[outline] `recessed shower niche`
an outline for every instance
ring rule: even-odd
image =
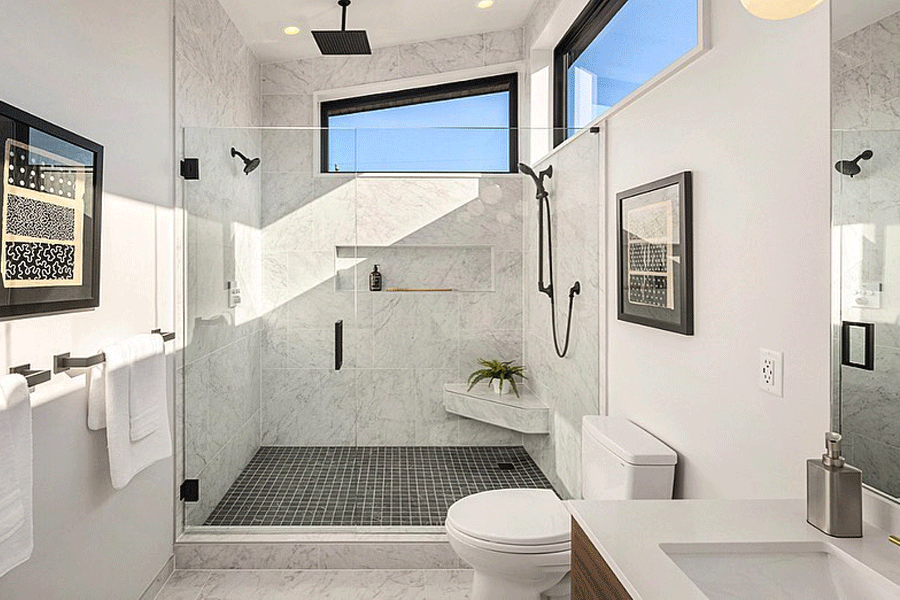
[[[335,290],[340,291],[368,291],[368,275],[376,265],[383,276],[383,292],[494,292],[493,247],[484,245],[437,245],[431,246],[409,245],[391,246],[336,246],[335,251]]]

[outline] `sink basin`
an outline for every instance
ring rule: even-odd
[[[793,599],[812,600],[884,600],[900,598],[900,587],[831,544],[817,542],[756,544],[746,543],[724,544],[660,544],[660,547],[710,600],[764,599],[771,600]]]

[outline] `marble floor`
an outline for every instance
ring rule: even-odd
[[[320,600],[457,600],[468,599],[472,581],[472,571],[467,570],[249,570],[212,571],[199,570],[175,570],[155,600]]]

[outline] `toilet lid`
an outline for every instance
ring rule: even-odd
[[[447,524],[467,535],[477,539],[516,546],[531,546],[552,544],[570,541],[570,516],[560,500],[552,490],[540,489],[510,489],[482,492],[466,497],[454,503],[448,510]]]

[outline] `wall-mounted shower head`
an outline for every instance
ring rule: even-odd
[[[852,161],[844,160],[839,161],[835,165],[836,170],[842,174],[850,176],[851,178],[860,173],[862,169],[859,165],[859,160],[870,160],[874,155],[871,150],[865,150]]]
[[[520,172],[529,176],[532,178],[537,188],[537,198],[539,199],[547,195],[544,184],[544,177],[552,178],[553,169],[551,165],[546,169],[537,174],[533,169],[524,163],[519,163],[518,167]]]
[[[338,4],[342,9],[342,26],[340,30],[323,30],[311,31],[322,55],[368,55],[372,54],[366,30],[346,30],[347,16],[347,10],[352,0],[338,0]]]
[[[244,173],[248,175],[252,172],[259,167],[260,163],[261,162],[259,158],[250,159],[233,147],[231,149],[231,157],[240,157],[244,163]]]

